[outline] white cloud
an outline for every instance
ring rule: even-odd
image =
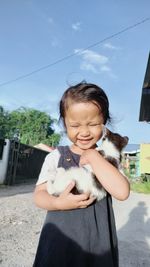
[[[112,70],[107,66],[105,65],[101,67],[101,71],[106,72],[110,72]]]
[[[94,73],[98,73],[97,69],[94,67],[95,66],[91,64],[83,61],[80,66],[81,70],[92,71]]]
[[[72,29],[75,31],[80,31],[81,29],[81,23],[79,22],[75,22],[77,23],[72,24]]]
[[[104,48],[106,48],[112,50],[120,50],[120,48],[111,44],[112,43],[106,43],[104,44]]]
[[[102,64],[106,64],[108,62],[108,58],[105,56],[103,56],[91,50],[86,50],[82,53],[83,55],[84,60],[85,60],[94,64],[99,64],[97,65]]]
[[[75,49],[74,52],[77,55],[81,57],[80,69],[82,70],[94,72],[92,73],[96,74],[105,73],[111,77],[111,78],[116,80],[117,78],[117,77],[112,71],[109,65],[109,58],[105,56],[88,49],[86,50],[79,49]]]
[[[89,50],[75,49],[75,53],[82,57],[82,61],[80,67],[82,70],[91,71],[94,73],[98,73],[102,71],[108,72],[111,71],[110,67],[107,66],[107,65],[109,61],[108,57],[102,55],[95,52],[91,50]]]
[[[74,52],[82,56],[83,60],[87,61],[94,64],[105,64],[109,61],[108,57],[101,55],[91,50],[85,50],[79,49],[75,49]]]

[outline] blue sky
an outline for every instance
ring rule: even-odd
[[[64,91],[67,87],[83,80],[95,83],[102,87],[107,94],[110,102],[110,111],[114,119],[113,126],[109,128],[121,134],[129,136],[130,143],[150,143],[150,124],[138,121],[142,88],[150,47],[150,19],[121,34],[102,42],[101,41],[147,18],[150,18],[150,4],[149,0],[121,0],[82,0],[43,0],[4,0],[0,2],[0,103],[6,110],[12,110],[22,106],[39,109],[48,113],[54,118],[58,118],[58,106],[59,100]],[[29,73],[48,65],[52,65],[19,81],[9,83],[2,86],[3,83],[8,82],[21,76]],[[64,58],[69,55],[73,56],[56,64],[52,64]],[[98,42],[98,45],[91,46]]]

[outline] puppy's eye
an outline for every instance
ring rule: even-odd
[[[102,141],[105,141],[106,140],[105,136],[103,139],[102,137]]]

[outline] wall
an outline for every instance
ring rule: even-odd
[[[3,184],[4,183],[7,171],[8,161],[9,152],[10,148],[10,141],[7,139],[5,139],[5,144],[3,149],[2,158],[0,160],[0,184]]]
[[[140,147],[140,173],[142,174],[146,173],[150,174],[150,144],[141,144]]]

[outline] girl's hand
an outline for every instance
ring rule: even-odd
[[[76,195],[72,194],[71,191],[75,185],[75,183],[73,180],[67,187],[60,195],[60,196],[56,198],[56,205],[58,210],[67,210],[81,208],[85,208],[91,204],[95,199],[94,197],[89,197],[89,193],[87,193]]]
[[[99,153],[97,150],[93,149],[87,149],[89,150],[85,150],[82,154],[80,158],[80,160],[79,165],[82,166],[88,164],[92,165],[91,164],[93,160],[94,162],[94,158],[101,155]]]

